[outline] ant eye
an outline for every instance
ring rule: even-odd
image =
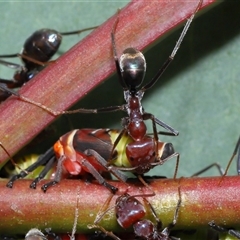
[[[130,89],[134,89],[139,86],[140,86],[144,78],[146,70],[146,62],[144,56],[141,52],[136,49],[132,48],[127,48],[123,53],[120,58],[120,63],[119,61],[121,72],[122,72],[122,76],[126,84]]]

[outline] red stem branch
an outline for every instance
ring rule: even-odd
[[[55,232],[71,232],[75,214],[75,210],[78,205],[79,211],[79,215],[77,228],[77,232],[89,232],[87,225],[92,224],[98,212],[110,195],[109,191],[102,186],[77,180],[63,180],[57,185],[49,189],[47,193],[43,193],[39,187],[35,190],[29,188],[30,181],[22,180],[16,182],[13,189],[6,188],[7,181],[3,179],[0,183],[1,200],[0,201],[1,211],[0,232],[9,233],[26,233],[30,228],[35,227],[42,229],[50,227]],[[157,195],[148,198],[156,211],[159,218],[166,224],[172,221],[177,202],[179,198],[178,193],[178,185],[180,188],[182,201],[176,227],[183,229],[189,228],[193,229],[201,227],[207,227],[208,222],[214,220],[219,224],[231,226],[239,225],[238,221],[240,213],[240,198],[239,177],[216,177],[212,178],[182,178],[177,180],[167,179],[160,179],[151,181],[150,186]],[[107,217],[102,219],[101,226],[114,231],[118,229],[114,210],[108,212]],[[140,188],[138,182],[134,181],[127,190],[129,194],[150,193],[149,189]],[[112,183],[119,188],[122,194],[127,189],[125,184],[117,182]],[[115,198],[111,201],[111,205],[115,203]]]

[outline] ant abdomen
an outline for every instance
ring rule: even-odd
[[[163,143],[165,144],[163,150],[161,157],[162,160],[167,158],[173,155],[175,152],[174,148],[172,143]]]
[[[62,40],[62,36],[58,31],[50,29],[41,29],[39,30],[34,32],[25,42],[23,46],[22,54],[29,57],[33,59],[35,59],[41,62],[45,62],[49,61],[51,57],[55,54],[58,49],[60,45]],[[35,67],[39,67],[39,65],[35,63],[24,58],[22,58],[22,61],[28,65]]]
[[[120,64],[121,73],[126,85],[129,89],[135,89],[141,85],[145,75],[146,69],[146,63],[144,55],[141,52],[134,48],[126,48],[120,58],[119,64]]]

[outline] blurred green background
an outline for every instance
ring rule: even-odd
[[[156,85],[146,93],[143,102],[144,109],[175,128],[181,133],[179,137],[160,137],[164,141],[169,141],[173,143],[176,151],[181,154],[178,176],[188,176],[213,162],[220,162],[225,169],[240,133],[239,117],[240,109],[240,86],[239,82],[240,70],[239,66],[240,58],[240,31],[239,18],[240,0],[235,0],[225,1],[206,12],[202,12],[193,22],[173,62]],[[1,11],[0,34],[0,54],[9,54],[19,52],[26,38],[39,28],[50,28],[65,32],[84,28],[101,24],[116,12],[117,8],[125,6],[128,1],[80,2],[12,2],[0,3]],[[77,114],[68,118],[63,118],[64,124],[57,123],[58,134],[46,144],[41,152],[45,151],[61,134],[74,128],[121,128],[120,118],[125,115],[121,113],[107,113],[109,114],[89,115]],[[124,104],[122,90],[115,75],[90,93],[79,103],[78,107],[92,108]],[[147,64],[147,72],[145,80],[148,81],[152,78],[171,52],[181,32],[182,27],[174,31],[145,53]],[[150,174],[173,176],[176,161],[172,159],[162,166],[156,167]],[[82,38],[85,34],[78,36],[70,36],[64,37],[58,56],[65,52]],[[13,74],[12,70],[0,65],[0,78],[11,78]],[[236,175],[236,162],[231,165],[231,174]],[[206,175],[219,175],[215,169],[206,173]],[[122,52],[121,42],[117,42],[118,54]],[[19,59],[13,59],[14,62],[20,62]],[[32,152],[38,151],[32,148]],[[66,125],[66,121],[71,123]],[[149,132],[151,128],[149,123]]]

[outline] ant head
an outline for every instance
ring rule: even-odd
[[[139,87],[142,83],[145,75],[146,69],[146,63],[144,55],[141,52],[134,48],[126,48],[120,58],[119,62],[123,80],[130,91],[135,91],[137,87]]]
[[[131,226],[145,216],[146,212],[145,208],[144,207],[140,201],[139,201],[134,197],[132,197],[126,193],[125,194],[121,196],[116,199],[116,204],[115,209],[117,217],[117,220],[120,226],[125,229]]]
[[[46,62],[55,54],[59,47],[61,43],[62,38],[61,34],[54,30],[48,29],[40,29],[32,34],[25,42],[23,47],[22,54],[42,62]],[[29,61],[25,59],[21,59],[26,63],[29,64],[34,64]]]
[[[25,240],[36,239],[47,240],[46,236],[39,230],[35,228],[34,228],[30,230],[29,231],[26,235],[25,238]]]
[[[158,235],[157,230],[153,223],[149,220],[148,219],[144,219],[144,220],[139,221],[133,225],[134,232],[136,236],[142,239],[159,239],[161,238],[156,238],[153,236],[157,235],[156,236]]]

